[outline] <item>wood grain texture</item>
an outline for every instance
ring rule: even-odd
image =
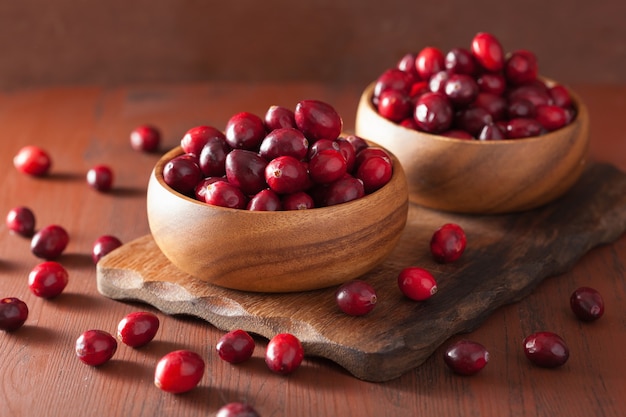
[[[224,330],[240,328],[270,338],[276,333],[289,332],[300,338],[308,355],[324,357],[337,363],[358,378],[370,381],[388,381],[420,365],[443,343],[456,334],[472,331],[498,307],[522,299],[545,278],[567,271],[582,255],[595,246],[615,240],[626,230],[626,175],[608,165],[595,165],[586,171],[580,182],[564,197],[542,208],[515,215],[489,216],[470,216],[454,215],[411,205],[406,227],[397,248],[381,266],[362,276],[376,288],[379,302],[371,314],[358,318],[346,316],[336,308],[333,289],[287,294],[258,294],[228,290],[206,284],[182,272],[168,262],[149,235],[125,245],[98,263],[98,288],[101,293],[111,298],[144,301],[169,314],[185,314],[199,317]],[[464,228],[468,237],[468,249],[459,262],[445,265],[436,264],[430,257],[428,246],[432,232],[446,222],[455,222]],[[397,287],[396,278],[402,268],[410,265],[422,266],[432,271],[438,279],[439,291],[431,300],[422,303],[412,302],[402,296]]]

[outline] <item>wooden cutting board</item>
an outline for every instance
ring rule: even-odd
[[[414,205],[410,206],[407,225],[397,248],[382,265],[362,277],[377,289],[378,304],[370,314],[362,317],[349,317],[338,310],[334,297],[335,288],[290,294],[259,294],[229,290],[209,285],[179,271],[164,257],[150,236],[144,236],[124,245],[101,260],[97,269],[98,290],[104,295],[113,299],[145,302],[168,314],[196,315],[222,330],[240,328],[267,338],[281,332],[290,332],[302,340],[307,356],[317,356],[332,360],[360,379],[371,381],[388,381],[420,365],[444,342],[453,335],[475,329],[492,311],[505,304],[519,300],[530,293],[544,278],[568,271],[580,257],[593,247],[616,240],[626,229],[626,175],[610,165],[594,164],[589,167],[574,188],[564,197],[542,208],[518,214],[491,216],[469,216],[439,212]],[[469,241],[466,251],[457,263],[442,265],[432,261],[429,251],[429,240],[434,230],[446,222],[458,222],[465,230]],[[439,292],[427,302],[415,302],[403,297],[395,281],[400,270],[411,265],[430,269],[438,280]]]

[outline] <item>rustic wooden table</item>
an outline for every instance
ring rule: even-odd
[[[28,240],[9,233],[5,225],[0,225],[0,297],[21,297],[31,309],[26,325],[14,333],[0,333],[0,416],[190,416],[211,415],[226,402],[238,400],[253,403],[262,416],[387,416],[412,415],[463,416],[626,416],[626,360],[623,353],[626,342],[626,237],[588,252],[568,273],[547,279],[527,299],[499,309],[468,337],[489,346],[491,362],[478,376],[456,377],[443,365],[441,347],[420,367],[390,382],[374,383],[358,380],[330,361],[308,357],[299,370],[287,377],[270,373],[262,359],[266,341],[259,337],[253,360],[237,366],[220,361],[213,348],[223,332],[198,319],[168,316],[144,304],[115,301],[100,295],[96,287],[96,271],[90,256],[93,241],[102,234],[114,234],[126,242],[148,233],[145,206],[145,192],[148,176],[159,155],[134,152],[129,146],[128,133],[139,124],[150,122],[162,129],[164,136],[163,151],[175,147],[186,129],[203,123],[222,127],[231,115],[242,110],[263,114],[271,104],[293,106],[302,98],[317,98],[332,103],[343,116],[349,131],[362,85],[204,83],[179,85],[146,85],[111,88],[78,87],[8,92],[0,94],[0,213],[6,213],[14,206],[25,205],[34,209],[38,226],[55,223],[65,226],[72,238],[67,250],[60,260],[70,272],[70,282],[63,295],[51,300],[37,298],[28,291],[27,274],[40,261],[30,253]],[[588,104],[591,117],[591,154],[594,160],[608,162],[626,173],[626,142],[624,118],[626,111],[626,86],[577,85],[576,90]],[[92,327],[114,332],[121,317],[135,310],[155,311],[162,323],[155,341],[137,351],[120,344],[114,360],[99,368],[88,367],[75,358],[74,343],[79,334]],[[170,395],[152,385],[155,363],[165,352],[186,347],[204,355],[208,369],[199,387],[185,395]],[[526,334],[542,326],[560,333],[568,342],[572,354],[567,364],[557,370],[538,369],[525,359],[519,345]],[[603,293],[608,311],[602,319],[591,324],[579,323],[568,309],[570,291],[581,285],[591,285]],[[50,151],[54,161],[51,177],[41,179],[27,177],[13,168],[12,156],[26,144],[38,144]],[[98,163],[111,164],[117,177],[114,191],[104,194],[89,189],[84,180],[87,169]]]

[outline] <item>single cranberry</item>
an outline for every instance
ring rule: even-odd
[[[280,197],[276,193],[270,189],[265,189],[260,191],[249,199],[246,209],[252,211],[278,211],[282,210],[282,205]]]
[[[355,162],[355,166],[358,168],[365,160],[371,158],[369,157],[377,156],[381,157],[385,159],[391,163],[391,158],[387,152],[383,148],[376,146],[370,146],[358,152],[356,156]]]
[[[268,109],[264,117],[264,121],[266,129],[266,131],[270,132],[273,130],[281,128],[296,128],[295,117],[294,113],[292,110],[282,106],[276,105],[271,105]]]
[[[511,102],[516,99],[525,99],[531,102],[535,106],[552,104],[552,99],[545,85],[541,85],[540,83],[528,83],[516,87],[512,89],[507,93],[507,97],[510,103]]]
[[[470,376],[475,374],[482,370],[488,363],[490,356],[488,351],[482,344],[468,340],[459,340],[446,348],[444,354],[444,361],[449,368],[454,372],[460,375]]]
[[[431,92],[445,94],[445,87],[447,82],[452,74],[447,71],[443,70],[438,72],[431,76],[428,82],[428,90]],[[415,100],[425,93],[421,93],[420,95],[414,96]]]
[[[359,164],[355,177],[362,180],[365,193],[369,194],[381,188],[391,180],[393,173],[392,165],[389,159],[378,156],[371,156]]]
[[[245,331],[241,329],[236,329],[224,334],[218,341],[215,347],[220,358],[225,361],[233,364],[245,362],[252,357],[255,347],[254,339]]]
[[[509,120],[506,124],[506,129],[505,134],[507,138],[512,139],[530,137],[537,136],[541,135],[544,131],[542,124],[538,121],[534,119],[526,118],[515,118]]]
[[[405,267],[399,274],[397,279],[398,285],[402,293],[409,298],[416,301],[423,301],[429,299],[436,293],[438,289],[436,281],[433,275],[425,269],[418,267]]]
[[[431,238],[430,245],[431,254],[437,262],[444,263],[454,262],[461,257],[465,250],[467,241],[465,233],[460,225],[453,223],[446,223],[437,229],[433,234]]]
[[[280,333],[273,337],[268,343],[265,354],[265,360],[266,364],[271,371],[281,374],[289,374],[293,372],[300,366],[304,356],[304,349],[299,339],[293,335],[288,333]]]
[[[536,365],[541,367],[550,368],[558,367],[566,363],[569,357],[569,348],[563,339],[558,335],[551,332],[543,331],[534,333],[526,337],[523,342],[524,353],[529,360]]]
[[[474,58],[470,51],[464,48],[452,48],[445,56],[445,68],[452,73],[461,74],[474,75],[476,71],[476,63]]]
[[[428,46],[421,50],[416,57],[415,67],[421,79],[427,80],[436,73],[445,69],[445,59],[441,50],[435,47]]]
[[[373,310],[376,305],[377,299],[375,290],[370,284],[365,281],[356,279],[342,284],[337,290],[335,296],[338,307],[346,314],[353,316],[361,316],[366,314]]]
[[[35,233],[31,240],[31,251],[36,257],[49,260],[59,257],[65,250],[69,242],[69,235],[63,227],[58,225],[48,225]]]
[[[444,94],[431,92],[424,94],[417,99],[414,114],[414,119],[418,127],[422,130],[429,133],[440,133],[449,129],[452,123],[453,117],[453,111],[451,103]]]
[[[527,50],[518,50],[520,51],[515,51],[505,60],[504,73],[506,78],[511,84],[518,85],[533,81],[537,78],[538,72],[538,68],[536,56],[531,52]]]
[[[322,195],[322,201],[320,206],[331,206],[344,203],[358,199],[365,195],[364,185],[362,180],[359,179],[347,174],[347,175],[332,183],[326,188],[324,188]]]
[[[231,149],[226,142],[225,138],[216,136],[208,139],[206,143],[200,151],[198,159],[198,163],[203,175],[206,177],[215,177],[224,176],[226,172],[225,164],[227,156]]]
[[[407,94],[409,93],[411,86],[415,80],[409,73],[397,68],[392,68],[384,71],[377,79],[374,86],[373,96],[376,100],[377,105],[382,93],[386,91],[395,91]]]
[[[367,142],[362,138],[358,136],[354,135],[348,135],[344,138],[350,143],[351,143],[355,150],[356,155],[357,154],[361,151],[369,146]]]
[[[308,193],[303,191],[285,195],[284,195],[282,199],[282,206],[283,210],[297,210],[310,209],[315,207],[314,200]]]
[[[268,161],[280,156],[288,155],[300,160],[306,157],[309,147],[308,141],[302,132],[295,128],[287,127],[289,128],[278,128],[271,131],[263,140],[260,146],[259,155]]]
[[[430,91],[430,81],[419,81],[414,83],[413,83],[411,87],[409,92],[409,96],[412,102],[416,101],[418,97],[425,93]],[[431,80],[438,75],[437,74],[431,78]]]
[[[32,237],[34,233],[35,229],[36,220],[33,212],[29,207],[19,206],[11,209],[8,213],[6,219],[6,224],[9,230],[22,236],[27,237]]]
[[[454,119],[454,123],[457,128],[468,132],[473,136],[477,138],[484,126],[494,121],[490,113],[482,107],[468,107],[457,112]]]
[[[202,378],[205,368],[205,363],[201,356],[195,352],[188,350],[177,350],[169,353],[162,357],[158,362],[155,370],[154,383],[157,387],[166,392],[177,394],[187,392],[191,390],[197,386]]]
[[[570,306],[575,315],[582,321],[593,321],[598,319],[603,316],[605,307],[604,306],[604,301],[600,293],[595,289],[588,287],[580,287],[571,294],[570,301]]]
[[[262,119],[258,116],[252,113],[246,112],[241,112],[232,116],[227,122],[225,132],[226,141],[231,148],[236,149],[256,150],[265,136],[265,125]]]
[[[458,129],[451,129],[440,134],[443,136],[459,139],[469,140],[475,138],[470,133],[464,130]]]
[[[305,164],[292,156],[280,156],[269,162],[265,168],[264,175],[265,181],[272,191],[279,194],[289,194],[305,190],[309,184],[309,177]]]
[[[163,178],[166,184],[174,190],[185,195],[192,195],[198,182],[202,179],[202,172],[197,162],[197,158],[190,157],[191,154],[184,154],[174,158],[166,163],[163,169]]]
[[[341,150],[340,149],[338,143],[334,140],[324,139],[320,139],[311,144],[308,151],[306,159],[310,160],[317,154],[321,151],[329,149],[337,151]]]
[[[43,149],[37,146],[30,145],[21,148],[15,156],[13,162],[16,169],[25,174],[36,176],[44,176],[48,174],[52,164],[52,160],[49,154]]]
[[[565,109],[561,107],[554,105],[540,105],[536,107],[536,118],[547,131],[553,131],[561,128],[568,123],[568,115]]]
[[[549,88],[548,92],[551,98],[553,103],[558,106],[564,108],[570,108],[572,105],[572,99],[570,94],[568,90],[565,86],[561,85],[554,85]]]
[[[395,90],[386,90],[381,93],[378,100],[378,113],[383,117],[394,122],[398,122],[409,116],[412,108],[412,104],[408,94],[406,93]]]
[[[109,361],[113,356],[117,349],[117,342],[113,336],[107,332],[102,330],[87,330],[78,337],[75,344],[75,352],[79,359],[84,363],[91,366],[99,366]]]
[[[89,186],[98,191],[104,192],[108,191],[112,188],[114,176],[112,170],[109,166],[105,165],[97,165],[88,170],[86,177],[86,180]]]
[[[479,75],[476,81],[480,91],[491,93],[497,95],[502,95],[505,91],[507,86],[506,81],[504,77],[501,73],[488,73],[490,72]]]
[[[223,177],[208,177],[201,180],[195,187],[194,192],[195,199],[202,202],[206,202],[206,192],[208,185],[209,185],[217,181],[228,181]]]
[[[492,120],[495,121],[501,120],[505,118],[507,114],[507,102],[505,98],[501,96],[490,93],[484,92],[479,92],[471,105],[477,107],[481,107],[487,111],[491,116]]]
[[[498,140],[507,139],[503,131],[498,124],[494,123],[487,123],[483,128],[478,136],[478,140]]]
[[[337,150],[339,151],[346,161],[346,172],[352,172],[356,162],[356,150],[352,143],[343,137],[339,137],[333,142],[337,146]]]
[[[161,140],[161,133],[159,129],[151,125],[141,125],[132,130],[130,134],[130,142],[131,148],[137,151],[150,152],[154,152],[158,150]]]
[[[226,181],[215,181],[206,186],[204,192],[205,202],[212,205],[237,209],[244,209],[247,205],[247,198],[239,188],[232,184]]]
[[[415,82],[419,80],[419,75],[415,66],[416,55],[412,53],[407,53],[396,63],[396,68],[401,70],[409,74],[414,81]]]
[[[463,74],[452,74],[445,83],[444,90],[445,94],[455,106],[465,106],[474,101],[476,98],[479,92],[478,86],[474,79],[469,75]]]
[[[186,132],[181,140],[181,146],[184,152],[190,154],[194,154],[198,156],[201,154],[202,150],[209,141],[217,139],[223,141],[225,144],[225,135],[215,127],[203,125],[197,126],[190,129]]]
[[[53,261],[46,261],[34,267],[29,274],[28,279],[29,288],[34,295],[44,298],[53,298],[62,293],[68,283],[68,271],[60,264]]]
[[[297,127],[301,130],[310,142],[314,142],[319,139],[326,139],[333,140],[340,136],[343,126],[343,122],[340,116],[337,112],[330,104],[316,100],[304,100],[297,103],[294,114]]]
[[[114,250],[122,246],[122,243],[117,237],[109,235],[104,235],[97,238],[93,245],[92,250],[92,259],[95,265],[98,263],[100,259]]]
[[[25,322],[27,320],[29,311],[26,303],[19,299],[14,297],[7,297],[0,300],[0,329],[7,332],[14,331],[20,328]]]
[[[309,175],[313,182],[320,184],[329,184],[341,178],[347,171],[347,162],[339,151],[331,149],[326,149],[319,152],[310,159],[309,164]]]
[[[267,164],[266,160],[253,151],[240,149],[234,149],[226,156],[225,165],[226,176],[229,182],[240,189],[245,195],[253,195],[267,187],[264,174]]]
[[[526,99],[522,98],[517,98],[509,101],[507,108],[507,114],[509,119],[520,118],[535,118],[536,114],[536,109],[534,104],[530,101]]]
[[[157,316],[150,312],[140,311],[127,314],[118,324],[117,331],[117,338],[123,343],[131,347],[135,348],[143,346],[153,340],[160,326],[160,322]]]
[[[504,50],[498,39],[492,34],[484,32],[476,34],[471,43],[471,51],[477,62],[486,70],[494,72],[502,70],[504,65]]]
[[[246,403],[236,402],[232,402],[226,404],[219,409],[215,417],[260,417],[260,414],[250,405]]]

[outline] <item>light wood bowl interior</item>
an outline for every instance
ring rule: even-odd
[[[453,212],[481,214],[509,213],[527,210],[541,206],[563,195],[578,180],[586,164],[589,136],[589,116],[585,105],[575,93],[570,91],[577,110],[576,119],[570,124],[560,129],[538,137],[496,141],[478,141],[456,139],[420,132],[400,126],[380,116],[371,101],[374,86],[373,82],[363,92],[357,110],[355,129],[357,135],[376,142],[388,149],[397,156],[405,171],[409,188],[409,201],[431,208]]]
[[[175,192],[165,184],[162,174],[164,163],[183,152],[179,147],[165,154],[157,163],[150,177],[147,194],[147,211],[150,230],[155,242],[167,258],[179,269],[205,282],[232,289],[259,292],[291,292],[317,289],[336,285],[360,276],[380,264],[395,247],[405,226],[408,212],[408,195],[406,178],[397,158],[393,156],[393,177],[385,187],[358,200],[329,207],[295,211],[265,212],[230,209],[205,204]]]

